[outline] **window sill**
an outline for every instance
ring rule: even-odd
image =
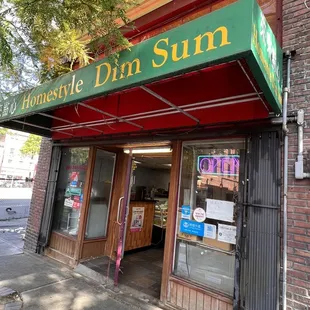
[[[169,281],[171,281],[181,285],[186,286],[194,290],[210,296],[230,304],[233,304],[233,297],[226,294],[222,292],[217,291],[209,287],[201,285],[195,282],[190,281],[176,276],[176,275],[171,274],[169,278]]]
[[[98,237],[94,238],[84,239],[83,243],[89,243],[94,242],[107,241],[107,237]]]

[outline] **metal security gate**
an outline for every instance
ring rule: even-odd
[[[54,203],[55,193],[59,169],[61,156],[61,147],[55,146],[53,147],[51,163],[49,173],[48,182],[46,191],[44,207],[39,236],[37,250],[38,253],[41,253],[48,242],[51,229]]]
[[[242,261],[241,274],[241,291],[240,308],[246,310],[279,310],[279,286],[280,264],[280,196],[281,191],[280,148],[280,141],[278,132],[265,132],[257,135],[253,135],[250,139],[248,152],[247,165],[248,170],[246,200],[244,204]]]

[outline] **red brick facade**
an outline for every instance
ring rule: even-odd
[[[52,142],[44,137],[42,140],[38,163],[37,167],[37,171],[34,185],[30,208],[30,210],[26,233],[25,240],[25,249],[32,252],[36,251],[37,243],[41,222],[42,215],[44,207],[45,194],[48,180],[48,176],[51,157],[52,146]]]
[[[288,206],[288,274],[287,309],[301,309],[306,310],[310,309],[310,180],[295,180],[294,175],[294,165],[297,155],[297,128],[295,124],[289,126],[289,173]],[[310,149],[310,129],[306,127],[310,124],[310,59],[310,11],[302,1],[290,0],[283,0],[283,46],[284,50],[296,50],[297,54],[292,61],[291,88],[291,92],[289,98],[289,112],[296,111],[304,108],[306,121],[304,148],[305,152]],[[309,166],[305,166],[305,172],[310,172]]]

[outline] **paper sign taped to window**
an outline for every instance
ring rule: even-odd
[[[216,239],[216,225],[208,224],[204,224],[204,236],[205,238]]]
[[[233,222],[234,204],[233,202],[219,200],[211,199],[206,199],[206,210],[207,210],[206,214],[207,218],[219,220],[227,222]]]
[[[183,205],[181,209],[181,215],[182,219],[186,219],[190,220],[191,214],[191,207],[188,205]]]
[[[72,209],[74,201],[74,200],[69,199],[71,198],[66,198],[64,202],[64,205],[67,207],[71,207]]]
[[[219,241],[231,244],[236,244],[236,227],[234,226],[219,224],[218,227],[218,241]]]

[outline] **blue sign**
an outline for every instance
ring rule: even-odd
[[[204,223],[194,222],[196,221],[186,220],[182,219],[180,222],[180,232],[185,233],[190,235],[194,235],[202,237],[204,236]]]
[[[182,220],[183,219],[188,219],[188,220],[190,219],[191,211],[191,207],[188,205],[183,205],[181,209]]]
[[[79,182],[76,181],[72,181],[71,184],[72,187],[77,187],[77,183]]]

